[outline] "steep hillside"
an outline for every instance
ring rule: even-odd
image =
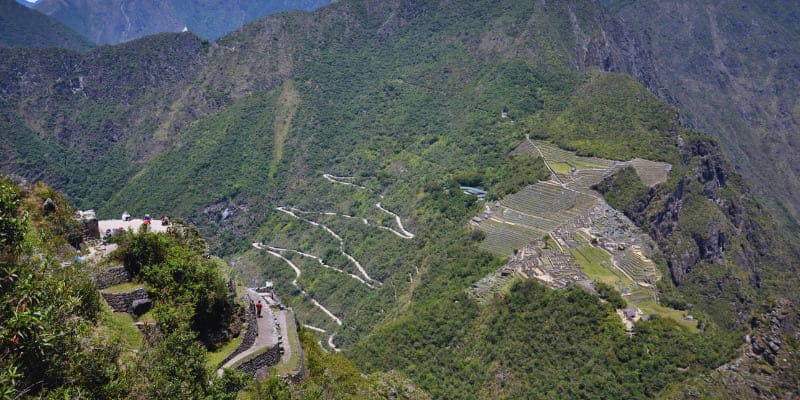
[[[79,206],[94,207],[117,190],[128,176],[137,170],[137,166],[162,150],[169,139],[168,127],[182,123],[163,111],[168,110],[173,101],[186,91],[186,87],[203,69],[207,47],[198,37],[187,33],[158,35],[114,47],[102,47],[83,53],[57,49],[36,50],[18,49],[0,49],[0,68],[3,118],[0,122],[3,147],[3,171],[46,181],[66,191]]]
[[[201,227],[215,250],[225,254],[246,283],[274,280],[277,293],[328,346],[352,355],[364,373],[400,370],[436,398],[630,398],[653,397],[735,359],[748,319],[774,295],[796,300],[796,249],[779,233],[720,151],[717,141],[682,126],[677,112],[624,72],[640,77],[652,73],[640,62],[636,42],[598,2],[394,1],[340,1],[313,13],[288,13],[258,20],[210,45],[189,34],[166,34],[85,53],[9,51],[0,67],[6,124],[31,142],[4,136],[0,149],[14,162],[3,166],[17,173],[64,179],[59,183],[107,216],[127,209],[135,214],[159,210],[180,215]],[[693,319],[692,330],[670,317],[632,323],[635,335],[628,336],[615,308],[622,300],[611,288],[600,298],[577,286],[554,291],[531,280],[509,278],[508,284],[479,304],[467,290],[505,265],[507,260],[480,250],[483,235],[468,225],[487,205],[458,187],[464,184],[486,189],[488,200],[513,194],[551,174],[537,153],[513,151],[533,139],[598,159],[615,160],[646,159],[671,164],[666,181],[648,186],[629,168],[607,175],[597,189],[656,243],[652,276],[664,276],[652,290],[673,313]],[[88,163],[78,157],[97,140],[99,156],[117,148],[116,164]],[[40,154],[66,149],[77,153],[69,167],[42,163]],[[76,177],[73,165],[100,172]]]
[[[652,64],[652,71],[639,76],[649,88],[678,107],[686,124],[718,137],[721,145],[737,172],[742,174],[775,215],[786,221],[794,235],[798,234],[797,222],[800,217],[800,165],[797,161],[800,150],[796,134],[800,129],[800,105],[795,94],[800,90],[800,30],[797,22],[800,17],[800,5],[795,1],[749,2],[732,1],[619,1],[611,2],[627,35],[639,42],[647,56],[639,61]]]
[[[79,50],[83,50],[93,47],[92,43],[55,19],[41,13],[29,9],[13,0],[1,0],[0,5],[0,46],[11,47],[30,47],[34,48],[55,47]]]
[[[203,38],[214,39],[234,30],[251,21],[263,16],[290,10],[304,10],[309,11],[327,4],[330,0],[300,0],[230,1],[208,0],[199,1],[173,0],[154,3],[149,1],[133,0],[96,1],[91,0],[43,0],[36,4],[35,9],[56,19],[99,44],[114,44],[128,41],[148,35],[164,32],[180,32],[185,27]]]

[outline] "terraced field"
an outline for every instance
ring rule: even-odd
[[[531,242],[544,236],[544,233],[528,228],[501,222],[494,219],[489,219],[480,223],[480,228],[486,235],[486,237],[480,246],[481,249],[496,254],[509,257],[513,255],[514,251],[522,248]]]
[[[577,170],[584,169],[606,169],[611,167],[616,161],[592,157],[583,157],[577,155],[573,152],[562,149],[553,144],[546,142],[537,140],[532,142],[539,151],[544,159],[551,163],[566,164],[576,168]]]
[[[527,214],[510,208],[501,208],[501,209],[498,215],[505,221],[511,222],[515,224],[524,225],[545,234],[550,231],[555,229],[563,222],[559,220],[550,219],[534,215]]]
[[[651,187],[661,183],[666,182],[669,173],[672,167],[669,163],[658,162],[636,158],[629,162],[635,169],[640,178],[644,184]]]
[[[641,253],[648,254],[656,248],[650,238],[621,213],[611,208],[592,187],[619,168],[633,165],[643,183],[652,186],[665,181],[671,168],[669,164],[639,159],[624,162],[579,156],[549,143],[527,139],[511,153],[542,156],[553,173],[552,180],[528,186],[489,207],[488,215],[476,218],[476,225],[486,234],[481,249],[503,256],[515,255],[509,264],[473,284],[468,292],[481,303],[485,303],[517,276],[537,276],[553,288],[585,283],[586,279],[609,284],[621,292],[629,306],[639,307],[643,314],[658,314],[693,328],[697,324],[684,319],[685,314],[659,305],[655,284],[661,277],[656,265]],[[549,246],[535,241],[550,234]]]
[[[480,222],[479,228],[486,233],[486,238],[482,244],[483,249],[502,256],[509,256],[513,254],[513,250],[522,248],[533,240],[542,237],[549,232],[568,222],[574,217],[583,213],[597,203],[597,199],[589,195],[565,188],[558,184],[550,182],[539,182],[503,199],[500,207],[493,210],[492,218]]]
[[[550,182],[540,182],[529,186],[516,193],[508,196],[501,201],[503,205],[526,214],[563,222],[594,205],[597,199],[589,195],[566,189],[558,184]]]
[[[585,169],[583,170],[578,170],[571,174],[567,175],[561,177],[562,181],[566,182],[568,188],[588,194],[596,196],[596,193],[590,189],[594,185],[599,183],[614,169]]]
[[[655,265],[652,261],[646,260],[641,257],[631,248],[628,248],[623,251],[619,252],[615,255],[615,261],[619,268],[624,271],[636,281],[640,283],[654,284],[658,280],[660,279],[660,275]]]

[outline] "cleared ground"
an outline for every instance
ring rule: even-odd
[[[111,220],[99,220],[99,228],[101,236],[109,229],[113,231],[115,229],[122,228],[125,230],[129,229],[137,233],[144,221],[141,219],[133,219],[129,221],[124,221],[121,219],[113,219]],[[168,226],[162,225],[160,220],[153,220],[148,226],[148,230],[151,232],[166,232]]]

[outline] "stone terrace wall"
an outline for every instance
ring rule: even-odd
[[[299,363],[298,370],[291,374],[285,376],[284,379],[292,383],[297,384],[301,383],[305,381],[307,377],[304,363],[305,357],[302,346],[298,345],[296,349],[292,348],[292,351],[295,351],[298,356]],[[291,309],[289,309],[289,316],[294,319],[296,328],[302,324],[299,322]],[[296,334],[299,335],[299,332]],[[298,342],[299,345],[299,339]]]
[[[262,368],[275,365],[281,360],[281,346],[276,345],[265,352],[237,366],[237,370],[254,374]]]
[[[111,268],[92,274],[91,278],[94,282],[98,289],[102,289],[130,281],[130,276],[124,266],[120,266]]]
[[[242,352],[252,347],[258,334],[258,325],[255,318],[254,306],[246,294],[244,298],[248,304],[247,308],[248,318],[247,328],[243,340],[238,347],[221,362],[218,367],[220,367]]]
[[[114,312],[132,312],[132,303],[136,300],[141,300],[148,299],[147,290],[144,288],[139,288],[130,292],[122,293],[109,293],[101,292],[101,294],[105,300],[107,302]]]

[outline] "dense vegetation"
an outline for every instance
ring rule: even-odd
[[[229,339],[226,332],[235,317],[242,314],[241,306],[235,303],[234,298],[235,294],[230,292],[222,272],[226,266],[220,261],[212,260],[207,257],[207,246],[194,228],[174,224],[166,235],[144,232],[135,233],[129,232],[115,241],[120,245],[113,256],[121,261],[134,280],[146,283],[151,297],[158,305],[155,311],[157,319],[162,327],[180,326],[185,323],[213,350],[216,345]]]
[[[232,372],[217,380],[205,367],[206,351],[200,341],[211,331],[218,331],[232,307],[218,266],[206,259],[196,245],[205,244],[194,235],[127,234],[119,251],[131,261],[137,249],[148,248],[164,254],[159,271],[153,271],[153,254],[148,255],[141,271],[155,290],[158,328],[135,354],[114,332],[122,327],[114,324],[82,262],[74,260],[75,249],[82,241],[83,227],[73,217],[73,210],[60,194],[42,185],[20,187],[3,178],[0,184],[0,298],[0,399],[33,398],[82,398],[105,399],[140,398],[190,398],[235,399],[237,390],[245,385],[244,376]],[[56,206],[52,210],[42,206],[50,198]]]
[[[354,363],[339,353],[327,352],[316,343],[317,339],[308,329],[300,329],[300,339],[305,355],[305,363],[308,373],[307,379],[301,383],[289,383],[275,376],[269,377],[263,381],[254,383],[244,389],[242,398],[248,400],[270,399],[275,400],[289,400],[294,398],[309,399],[377,399],[422,400],[430,398],[426,393],[418,388],[400,372],[374,373],[367,376],[361,374]]]

